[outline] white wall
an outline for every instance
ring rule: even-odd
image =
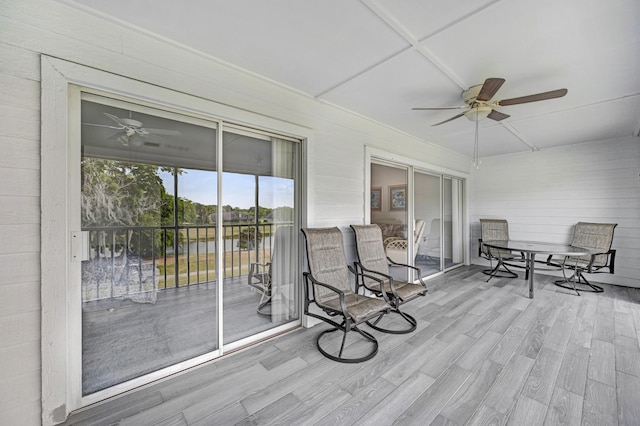
[[[593,281],[640,288],[640,189],[640,139],[631,136],[626,138],[586,143],[567,147],[517,154],[484,158],[478,170],[473,170],[471,193],[470,223],[472,227],[472,263],[483,263],[477,256],[477,242],[480,235],[479,218],[502,218],[508,220],[510,237],[514,239],[570,243],[574,225],[579,221],[590,222],[617,223],[612,248],[617,249],[615,275],[605,274],[592,275]]]
[[[0,150],[0,228],[4,242],[0,247],[0,360],[0,424],[41,424],[40,289],[40,53],[44,54],[246,110],[308,128],[313,137],[308,147],[307,190],[309,226],[339,226],[345,229],[350,223],[364,223],[364,205],[370,195],[364,193],[365,183],[364,145],[368,145],[411,156],[425,162],[450,169],[468,172],[469,159],[418,141],[405,135],[350,114],[197,53],[48,0],[0,0]],[[60,256],[60,253],[42,253],[43,256]]]

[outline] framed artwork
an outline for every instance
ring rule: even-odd
[[[371,197],[370,201],[371,205],[371,210],[374,211],[381,211],[382,200],[381,197],[381,188],[379,187],[375,187],[371,188]]]
[[[406,210],[406,185],[397,185],[395,186],[389,186],[389,208],[391,211],[398,210]]]

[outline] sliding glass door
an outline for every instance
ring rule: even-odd
[[[375,223],[380,226],[385,243],[385,250],[387,255],[392,261],[405,264],[409,262],[409,251],[407,245],[407,237],[409,232],[408,219],[408,204],[409,200],[407,191],[408,185],[408,172],[405,167],[385,164],[371,164],[371,223]]]
[[[370,222],[379,225],[382,230],[386,254],[391,260],[416,266],[420,269],[423,278],[464,263],[463,203],[464,199],[464,180],[398,162],[378,160],[371,162],[370,177]],[[398,208],[398,198],[401,193],[402,207]],[[398,278],[407,278],[398,274]]]
[[[82,264],[82,394],[87,395],[218,349],[216,255],[206,244],[217,236],[215,222],[202,208],[214,204],[217,197],[216,146],[217,124],[85,93],[82,100],[81,219],[82,229],[88,244],[87,258]],[[188,287],[190,292],[178,291]]]
[[[223,280],[224,296],[224,343],[227,344],[265,331],[299,318],[296,276],[298,229],[296,217],[296,178],[299,166],[298,162],[299,146],[298,142],[236,128],[223,132],[224,167],[222,191],[223,215],[228,228],[225,240],[225,272]],[[230,206],[239,207],[248,213],[244,214]],[[237,239],[228,239],[229,234],[238,235]],[[236,241],[235,246],[229,241]]]
[[[415,260],[415,265],[419,267],[424,277],[443,270],[442,255],[442,180],[441,176],[419,171],[414,171],[414,192],[415,196],[414,211],[419,242]]]
[[[297,282],[299,210],[300,141],[90,93],[83,93],[81,103],[80,204],[77,215],[82,231],[73,237],[83,241],[77,255],[82,258],[80,292],[82,397],[117,388],[126,389],[217,356],[230,349],[249,344],[299,323]]]
[[[443,238],[442,242],[443,256],[443,268],[449,268],[464,262],[464,253],[462,244],[460,244],[463,238],[463,180],[458,178],[445,176],[443,180],[443,227],[442,232]]]

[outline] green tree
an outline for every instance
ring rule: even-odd
[[[251,250],[260,244],[262,240],[263,236],[261,232],[254,226],[246,226],[241,229],[237,243],[237,245],[240,249],[247,250]]]
[[[173,213],[173,197],[166,193],[158,172],[162,170],[173,170],[151,165],[87,157],[83,157],[81,164],[82,181],[81,218],[83,228],[102,227],[146,227],[166,224]],[[164,250],[163,236],[160,232],[142,231],[135,235],[133,229],[129,229],[125,232],[116,233],[116,246],[124,246],[144,256],[151,255],[153,250]],[[114,243],[106,240],[107,234],[99,232],[96,250],[100,251]],[[167,235],[169,245],[173,243],[173,235]],[[112,247],[113,251],[120,247]]]

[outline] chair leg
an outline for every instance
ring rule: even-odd
[[[346,358],[342,356],[346,342],[346,338],[348,332],[344,326],[344,321],[341,327],[335,327],[322,331],[318,336],[316,340],[316,345],[319,351],[326,357],[336,362],[349,363],[358,363],[366,361],[372,358],[377,354],[378,348],[378,342],[372,335],[361,329],[356,326],[351,326],[351,331],[355,331],[361,335],[366,340],[370,342],[372,346],[370,351],[362,357],[354,358]],[[343,333],[340,349],[337,356],[322,348],[320,342],[321,338],[325,335],[342,329]]]
[[[366,321],[367,325],[376,330],[384,333],[393,334],[404,334],[413,332],[417,326],[417,322],[414,317],[399,310],[399,308],[394,308],[389,311],[394,312],[400,315],[403,319],[409,323],[409,327],[405,329],[395,330],[384,328],[377,325],[378,323],[386,313],[383,313],[374,320],[376,321]]]
[[[597,293],[604,292],[604,289],[600,286],[590,283],[582,273],[582,271],[578,271],[578,283],[582,283],[591,288],[593,290],[587,290],[583,289],[583,291],[589,291]]]
[[[270,310],[266,311],[264,308],[271,304],[271,302],[272,296],[268,295],[264,292],[263,292],[257,308],[257,313],[261,315],[268,316],[272,315],[271,314]]]
[[[502,261],[498,261],[497,265],[493,269],[489,269],[483,270],[483,274],[490,275],[486,282],[488,282],[491,278],[495,277],[502,278],[515,278],[519,275],[509,269]],[[505,269],[501,272],[499,269],[501,265]]]
[[[568,289],[573,290],[580,296],[580,291],[585,291],[597,293],[603,292],[605,290],[601,287],[590,283],[583,274],[581,269],[576,269],[571,277],[567,278],[563,267],[563,280],[557,280],[553,283],[560,287]],[[576,284],[582,284],[590,288],[578,288]],[[568,286],[570,282],[571,286]]]

